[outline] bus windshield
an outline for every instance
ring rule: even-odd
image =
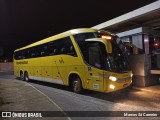
[[[108,53],[106,49],[105,51],[105,47],[102,51],[103,51],[102,53],[105,60],[103,61],[105,61],[104,66],[105,70],[113,72],[121,73],[124,72],[128,72],[128,70],[130,70],[129,64],[128,64],[126,56],[122,53],[122,51],[119,47],[114,38],[114,40],[112,40],[110,41],[112,46],[112,53]],[[83,33],[74,35],[74,38],[78,45],[81,51],[85,61],[87,62],[88,61],[87,52],[86,54],[87,50],[87,45],[85,41],[85,39],[94,38],[99,38],[99,34],[96,32],[90,32],[88,33]],[[101,47],[103,46],[104,48],[103,44]]]
[[[130,67],[127,61],[127,60],[126,56],[122,53],[122,50],[121,50],[116,42],[117,41],[110,41],[112,46],[112,53],[107,53],[107,50],[106,53],[106,66],[107,70],[114,72],[118,72],[118,73],[122,72],[126,72],[131,69],[130,68]]]

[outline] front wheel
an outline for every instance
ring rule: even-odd
[[[75,93],[81,93],[83,90],[81,81],[79,77],[74,77],[74,78],[72,82],[72,88]]]

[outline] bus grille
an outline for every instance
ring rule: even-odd
[[[131,77],[127,77],[129,78],[120,78],[115,82],[119,83],[123,83],[128,82],[131,80]]]

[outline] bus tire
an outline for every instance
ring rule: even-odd
[[[24,80],[24,76],[22,70],[20,73],[20,80]]]
[[[25,72],[24,75],[24,80],[27,82],[29,82],[28,72]]]
[[[72,88],[75,93],[82,93],[83,89],[82,87],[82,83],[79,77],[75,76],[72,81]]]

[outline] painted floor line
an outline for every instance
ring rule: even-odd
[[[59,105],[55,103],[52,99],[42,92],[32,85],[28,83],[26,83],[30,85],[28,86],[30,86],[40,93],[44,96],[52,103],[61,111],[64,113],[64,116],[65,114],[68,120],[72,120],[63,110]]]

